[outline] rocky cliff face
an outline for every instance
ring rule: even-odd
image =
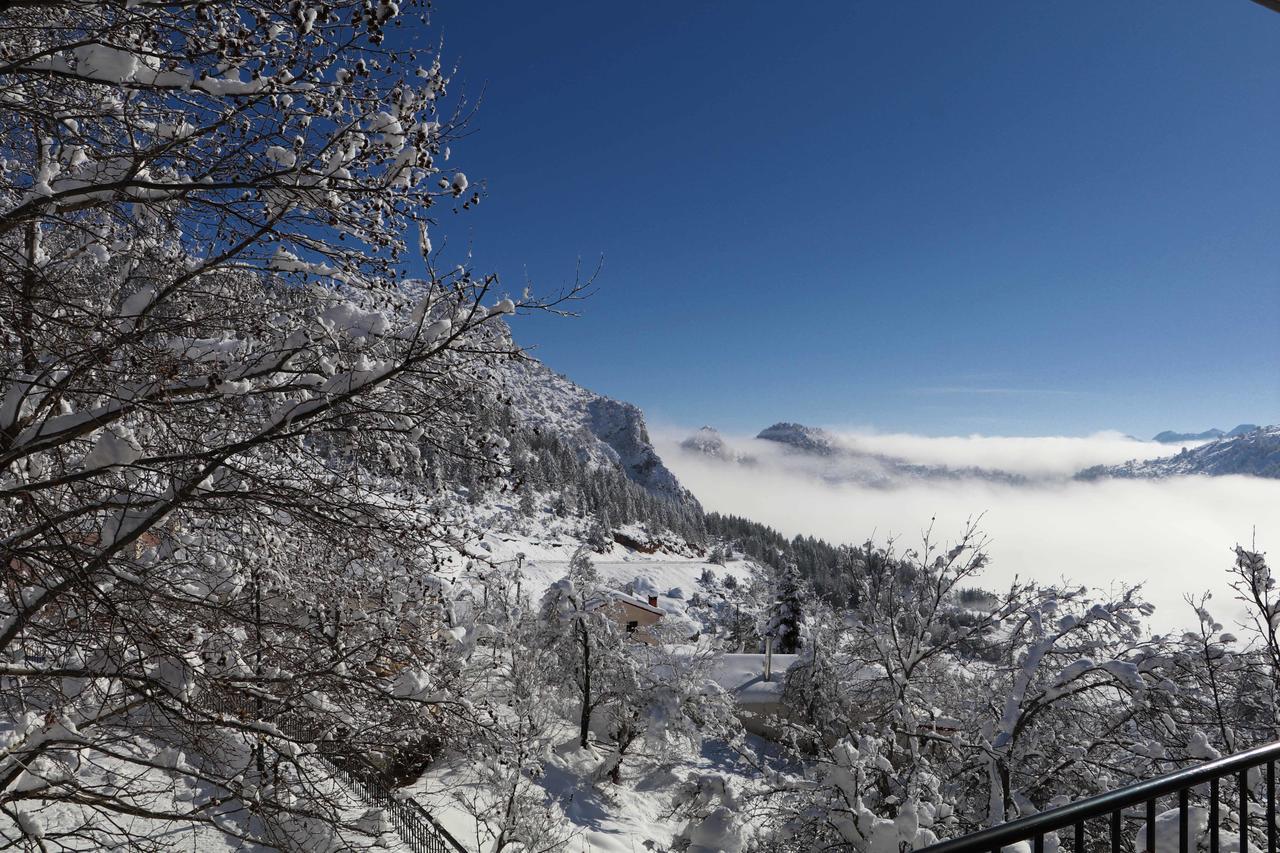
[[[652,492],[682,500],[687,494],[675,476],[664,464],[652,446],[641,411],[634,405],[601,396],[597,396],[586,404],[589,417],[588,430],[612,453],[610,458],[622,467],[630,478]]]
[[[584,458],[596,464],[617,466],[632,480],[653,494],[684,504],[696,501],[661,460],[651,443],[642,412],[634,405],[597,394],[580,386],[533,358],[503,366],[503,381],[517,416],[530,428],[551,431],[576,448]]]

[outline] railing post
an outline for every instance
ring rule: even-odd
[[[1267,835],[1268,853],[1276,853],[1276,827],[1275,784],[1275,760],[1268,760],[1266,767],[1266,788],[1267,804],[1266,808],[1267,822]]]
[[[1209,813],[1210,835],[1210,853],[1219,853],[1220,846],[1219,831],[1220,816],[1219,811],[1219,780],[1216,776],[1210,783],[1210,809]]]
[[[1239,773],[1238,780],[1238,786],[1240,825],[1239,829],[1240,835],[1240,843],[1239,847],[1240,853],[1248,853],[1248,771],[1244,770]]]
[[[1183,788],[1178,793],[1179,823],[1179,853],[1188,853],[1188,837],[1189,833],[1188,818],[1189,792],[1187,788]]]

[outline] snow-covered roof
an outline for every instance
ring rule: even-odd
[[[801,659],[800,655],[774,653],[772,657],[772,678],[767,682],[763,680],[765,654],[726,654],[716,658],[710,677],[744,703],[778,701],[782,694],[785,683],[787,671]],[[881,673],[877,668],[869,666],[852,672],[846,672],[842,677],[843,681],[854,682],[870,680],[880,677]],[[948,728],[943,721],[938,720],[938,728]]]
[[[665,615],[665,610],[649,604],[647,600],[628,594],[622,590],[604,590],[602,595],[607,597],[609,601],[625,603],[659,616]],[[593,599],[588,606],[592,608],[603,606],[608,602],[598,599]]]
[[[772,680],[767,682],[763,680],[765,654],[725,654],[716,659],[711,674],[712,679],[742,702],[762,702],[777,701],[781,696],[784,688],[786,671],[801,658],[797,654],[773,654],[772,659]]]

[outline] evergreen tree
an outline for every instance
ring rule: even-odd
[[[796,564],[792,561],[788,561],[780,574],[777,585],[775,601],[765,635],[775,637],[775,649],[782,654],[794,654],[799,652],[803,644],[801,629],[805,620],[803,586],[803,582]]]
[[[601,510],[598,516],[598,523],[592,531],[590,538],[590,544],[595,548],[602,551],[608,548],[613,542],[613,528],[607,508]]]

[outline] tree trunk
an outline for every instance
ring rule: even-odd
[[[592,706],[591,701],[591,656],[590,637],[585,629],[579,624],[578,628],[583,657],[582,698],[580,720],[580,746],[585,749],[588,745],[590,719]]]

